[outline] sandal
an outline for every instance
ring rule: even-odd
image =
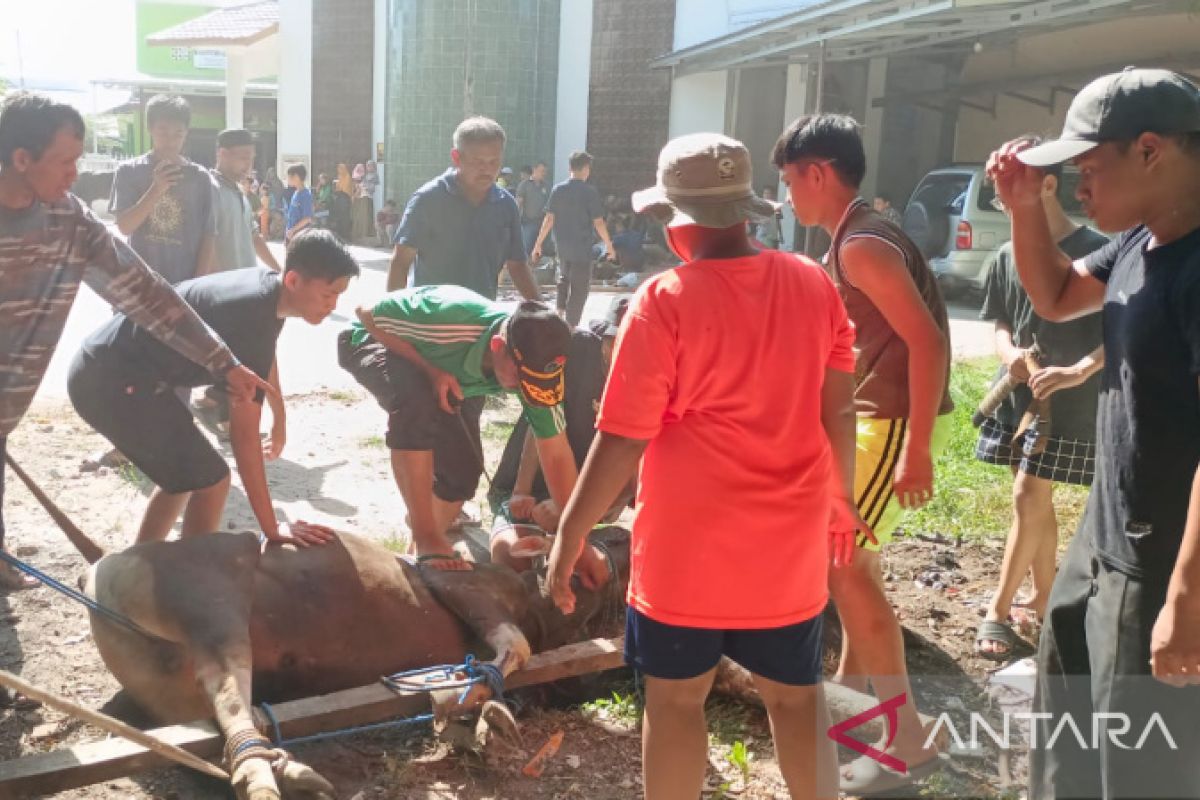
[[[974,650],[977,655],[992,661],[1006,661],[1011,657],[1018,637],[1007,623],[994,620],[985,620],[980,623],[976,633]],[[1004,645],[1005,650],[984,650],[981,646],[984,641]]]
[[[868,797],[891,792],[911,786],[924,780],[943,767],[944,757],[939,755],[909,769],[904,773],[894,771],[869,756],[863,755],[839,770],[840,792],[851,797]],[[849,778],[844,774],[847,769],[851,773]]]
[[[460,554],[455,551],[448,554],[439,553],[420,555],[416,557],[417,567],[423,567],[427,565],[440,572],[468,572],[473,570],[474,563],[466,559]],[[452,562],[455,566],[443,567],[433,566],[431,562]]]

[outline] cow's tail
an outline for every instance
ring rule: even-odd
[[[7,451],[5,457],[6,463],[21,480],[89,564],[93,564],[106,554],[104,550],[81,530],[72,521],[19,465]]]

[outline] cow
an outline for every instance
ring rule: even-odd
[[[213,716],[226,740],[225,752],[234,789],[242,800],[265,800],[332,793],[332,787],[312,769],[273,749],[256,728],[253,703],[284,701],[370,684],[382,675],[444,663],[461,663],[467,652],[486,651],[505,677],[521,667],[533,653],[601,634],[598,628],[621,617],[628,578],[629,532],[612,526],[591,535],[607,555],[614,576],[594,592],[576,583],[577,607],[565,617],[539,589],[540,575],[481,563],[466,571],[440,571],[416,565],[369,539],[344,532],[322,547],[264,546],[253,533],[220,533],[142,544],[102,557],[91,566],[81,584],[86,595],[140,627],[143,632],[91,611],[92,636],[104,661],[130,698],[155,721],[166,724]],[[479,683],[455,710],[479,709],[491,696],[490,688]]]

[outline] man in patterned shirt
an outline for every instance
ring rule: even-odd
[[[0,455],[5,451],[6,439],[28,408],[51,359],[82,280],[98,294],[165,343],[224,381],[236,402],[250,402],[258,389],[275,392],[269,385],[240,364],[222,342],[160,276],[151,271],[129,247],[114,237],[69,190],[76,177],[76,162],[83,150],[84,122],[76,110],[32,93],[18,92],[8,96],[0,110]],[[0,565],[0,591],[30,587],[29,582],[6,565]],[[0,508],[3,494],[3,465],[0,461]],[[0,545],[3,549],[4,527],[0,516]]]

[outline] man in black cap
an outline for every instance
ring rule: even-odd
[[[564,507],[578,474],[567,436],[563,409],[564,373],[571,331],[549,307],[535,301],[523,301],[512,312],[463,287],[442,284],[392,292],[371,307],[358,308],[359,321],[338,336],[339,364],[373,395],[389,416],[385,441],[390,451],[394,477],[408,510],[415,555],[437,569],[467,569],[445,534],[466,500],[474,497],[483,468],[480,429],[482,402],[464,403],[466,399],[517,390],[534,437],[551,496]]]
[[[252,133],[244,129],[226,129],[217,135],[216,167],[212,172],[215,185],[214,206],[216,221],[216,256],[215,271],[257,267],[257,259],[278,273],[283,270],[259,232],[248,198],[241,187],[242,180],[249,175],[255,160],[255,141]]]
[[[1034,147],[1020,141],[1008,143],[990,157],[987,169],[1012,217],[1013,247],[1020,277],[1039,316],[1057,322],[1102,309],[1107,368],[1100,391],[1095,481],[1079,533],[1072,541],[1052,590],[1038,654],[1039,741],[1031,760],[1031,797],[1200,797],[1200,771],[1194,762],[1200,738],[1200,592],[1200,270],[1200,90],[1186,78],[1168,71],[1130,68],[1092,81],[1071,102],[1061,139]],[[1040,204],[1041,168],[1069,160],[1080,169],[1079,197],[1090,218],[1106,231],[1123,231],[1107,246],[1074,263],[1056,247]],[[1067,715],[1084,736],[1062,735],[1049,747],[1048,736],[1068,722]],[[1095,734],[1098,718],[1107,730]],[[1118,726],[1130,733],[1119,741]]]
[[[544,478],[540,473],[536,441],[523,417],[513,429],[492,479],[489,500],[498,511],[492,533],[491,550],[493,563],[504,563],[519,570],[530,566],[527,559],[510,556],[509,550],[522,536],[542,530],[552,532],[557,529],[562,509],[550,495]],[[597,415],[611,365],[613,349],[620,324],[632,298],[629,294],[614,297],[605,316],[572,330],[565,375],[564,407],[567,437],[577,468],[581,468],[594,440]],[[614,522],[632,500],[636,481],[630,481],[601,520],[602,524]]]

